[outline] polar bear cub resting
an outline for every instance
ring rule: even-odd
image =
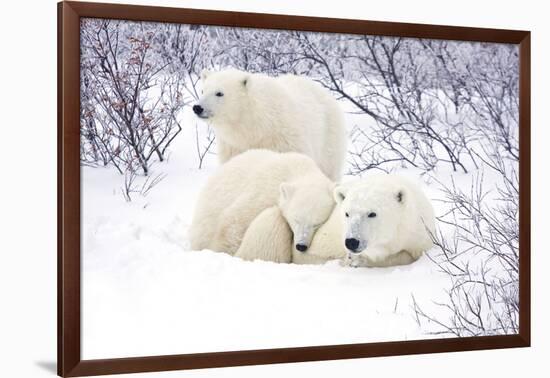
[[[252,223],[245,235],[237,255],[247,259],[259,259],[277,261],[291,260],[299,264],[311,264],[322,263],[334,259],[342,259],[347,264],[355,266],[388,266],[410,264],[416,260],[433,245],[430,233],[434,232],[435,221],[432,206],[419,187],[398,175],[376,175],[356,183],[340,185],[333,191],[337,204],[327,221],[319,227],[308,250],[303,253],[292,248],[289,242],[291,230],[284,227],[286,219],[290,219],[297,214],[285,207],[284,202],[267,210]],[[270,230],[274,230],[273,234],[265,235]]]
[[[290,247],[293,233],[295,247],[304,251],[308,248],[316,228],[325,222],[333,210],[334,204],[333,193],[334,185],[320,170],[312,159],[302,154],[290,152],[282,153],[266,150],[249,150],[235,157],[220,167],[216,173],[209,178],[199,196],[196,206],[190,230],[191,247],[195,250],[210,249],[210,250],[235,254],[247,229],[254,220],[265,210],[276,205],[280,200],[293,212],[292,217],[280,227],[288,238],[284,240]],[[259,228],[264,235],[271,236],[276,230],[262,229],[261,224]]]
[[[198,103],[193,106],[193,111],[199,118],[207,120],[215,130],[219,161],[223,163],[248,149],[265,149],[282,152],[300,152],[312,158],[326,175],[333,180],[339,180],[345,157],[347,141],[343,113],[337,101],[319,84],[307,78],[293,75],[282,75],[278,77],[250,73],[232,69],[215,72],[203,71],[201,78],[203,92]]]

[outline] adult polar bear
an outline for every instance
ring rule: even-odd
[[[249,150],[235,157],[218,168],[217,172],[208,179],[197,201],[190,229],[191,249],[196,250],[207,249],[234,254],[240,245],[243,236],[254,219],[266,209],[282,201],[293,215],[283,227],[290,225],[289,240],[294,236],[294,245],[301,250],[307,249],[318,226],[324,223],[330,215],[335,204],[333,197],[334,184],[320,170],[314,161],[306,155],[292,152],[282,153],[266,150]]]
[[[232,157],[250,149],[266,149],[281,152],[300,152],[312,158],[331,180],[340,180],[347,147],[347,141],[343,113],[335,99],[319,84],[307,78],[293,75],[283,75],[278,77],[249,73],[233,69],[228,69],[216,72],[203,71],[201,75],[203,93],[198,103],[193,106],[194,113],[199,117],[211,122],[216,134],[219,161],[224,163]]]
[[[433,245],[430,234],[434,232],[435,220],[432,206],[420,188],[409,180],[397,175],[375,175],[358,182],[341,185],[335,188],[334,195],[337,205],[328,219],[317,231],[307,252],[303,253],[293,250],[288,241],[290,230],[285,227],[286,219],[296,216],[295,210],[285,208],[284,202],[277,207],[271,207],[257,217],[246,232],[236,256],[249,260],[258,259],[283,262],[290,261],[299,264],[318,264],[334,259],[342,259],[347,265],[379,267],[411,264]],[[265,230],[276,230],[271,237],[264,236]]]
[[[429,200],[418,185],[399,175],[393,174],[378,174],[349,186],[343,185],[337,187],[334,191],[335,200],[338,204],[343,221],[343,228],[342,232],[345,246],[354,265],[375,265],[388,261],[400,262],[409,257],[411,262],[416,260],[433,245],[432,236],[435,231],[435,218],[433,208]]]

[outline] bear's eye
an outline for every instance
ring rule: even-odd
[[[374,212],[370,212],[368,215],[369,218],[373,218],[377,216],[378,215]]]
[[[218,97],[221,97],[225,95],[221,92],[216,92],[216,94],[214,94]]]
[[[346,217],[349,217],[349,213],[347,211],[345,214]]]

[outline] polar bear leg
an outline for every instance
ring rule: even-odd
[[[215,251],[222,251],[232,255],[236,252],[241,243],[246,231],[257,216],[261,213],[261,209],[267,208],[270,203],[269,198],[259,198],[253,193],[245,193],[239,197],[219,215],[217,221],[218,225],[215,232],[211,249]]]
[[[376,261],[368,260],[368,266],[373,267],[388,267],[395,266],[408,265],[419,259],[414,257],[408,252],[403,250],[396,254],[391,255],[384,259]]]
[[[336,181],[341,180],[347,151],[347,135],[343,116],[337,104],[333,104],[334,109],[328,114],[327,119],[328,132],[325,144],[323,149],[324,157],[322,170],[331,180]]]
[[[244,151],[235,148],[228,144],[227,144],[218,138],[217,143],[217,147],[218,159],[221,164],[229,160],[233,157],[239,154]]]
[[[374,246],[370,247],[366,247],[368,248],[360,254],[364,257],[369,261],[376,263],[380,262],[386,259],[390,254],[388,250],[384,247],[380,246]]]
[[[406,251],[400,251],[399,253],[391,255],[385,258],[374,260],[370,258],[365,255],[356,255],[349,253],[341,261],[339,265],[349,267],[388,267],[395,266],[408,265],[416,261],[419,258],[413,256]]]
[[[365,262],[366,259],[362,257],[359,255],[350,253],[346,253],[346,256],[340,260],[340,265],[344,267],[349,267],[356,268],[362,266],[368,266]]]
[[[196,221],[194,220],[191,226],[189,231],[189,235],[190,245],[192,250],[202,250],[208,248],[214,234],[213,228],[211,226],[206,220]]]
[[[246,231],[241,244],[235,256],[247,260],[254,260],[256,259],[281,263],[291,263],[291,258],[292,232],[282,215],[278,207],[274,206],[265,210],[259,215],[254,220]]]
[[[408,252],[403,250],[396,254],[390,256],[387,260],[389,264],[393,266],[402,265],[407,265],[412,263],[416,261],[418,258],[413,256]]]

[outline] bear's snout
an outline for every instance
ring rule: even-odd
[[[201,115],[203,113],[204,109],[202,106],[197,104],[198,105],[194,105],[192,109],[195,114],[197,115]]]
[[[347,249],[353,252],[357,252],[357,250],[359,246],[360,243],[358,239],[352,238],[346,238],[345,241],[345,245]]]
[[[296,246],[295,246],[297,250],[301,252],[305,252],[308,248],[307,245],[301,244],[296,244]]]

